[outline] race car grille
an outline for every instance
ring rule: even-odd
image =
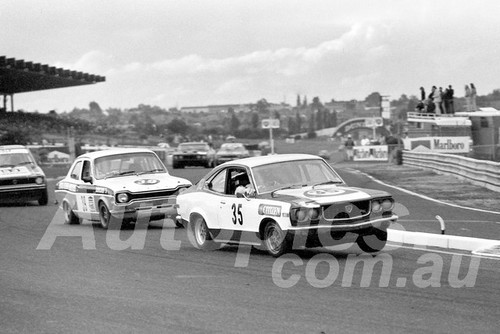
[[[136,200],[161,197],[168,197],[173,196],[177,194],[178,189],[172,189],[170,190],[165,190],[150,192],[137,193],[133,193],[129,194],[129,201]]]
[[[357,218],[364,216],[368,214],[370,209],[370,201],[367,200],[363,201],[351,202],[341,203],[337,203],[323,207],[323,215],[325,219],[330,220],[341,220]]]
[[[19,179],[8,179],[0,180],[0,186],[7,186],[25,184],[29,184],[36,183],[36,178],[21,178]]]

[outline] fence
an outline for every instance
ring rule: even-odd
[[[458,177],[466,180],[474,184],[482,186],[491,190],[500,192],[500,163],[491,161],[479,160],[474,159],[457,155],[435,153],[408,151],[403,151],[403,164],[408,165],[432,169],[439,173],[452,174]]]

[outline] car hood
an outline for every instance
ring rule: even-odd
[[[94,185],[108,188],[114,191],[126,190],[132,192],[139,192],[160,190],[171,189],[175,189],[181,186],[191,186],[191,183],[185,179],[176,177],[166,174],[156,173],[158,174],[152,174],[134,175],[110,178],[103,180],[96,180]]]
[[[21,177],[38,176],[44,176],[44,174],[41,168],[37,166],[33,165],[22,165],[24,166],[6,167],[1,167],[0,170],[0,179],[5,178]]]
[[[339,186],[327,185],[329,186],[306,187],[295,189],[285,189],[274,192],[274,199],[280,198],[289,201],[313,201],[321,205],[338,202],[348,202],[371,199],[371,198],[378,197],[390,196],[390,194],[386,192],[378,190]]]

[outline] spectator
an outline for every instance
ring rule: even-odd
[[[364,135],[360,143],[361,143],[362,146],[366,146],[370,145],[370,140],[366,137],[368,136]]]
[[[436,88],[438,87],[434,86],[432,88],[432,99],[436,109],[436,114],[438,114],[438,115],[442,113],[441,106],[442,101],[441,92]]]
[[[439,87],[439,93],[441,101],[440,102],[440,107],[439,105],[442,114],[446,114],[446,109],[444,107],[444,103],[443,103],[445,98],[445,94],[442,87]]]
[[[348,161],[353,160],[353,156],[354,156],[353,152],[353,148],[355,145],[354,141],[352,139],[351,135],[348,135],[347,139],[344,145],[346,151],[347,159]]]
[[[449,85],[447,90],[447,101],[446,110],[448,114],[454,114],[454,100],[453,102],[454,96],[454,91],[452,87],[452,85]]]
[[[470,98],[471,92],[470,88],[466,83],[465,88],[465,94],[466,110],[468,113],[471,109],[471,107]]]
[[[420,101],[421,100],[422,103],[426,98],[426,96],[424,87],[420,87],[421,97]]]
[[[475,85],[472,82],[470,85],[470,103],[471,111],[477,111],[477,107],[476,102],[477,93]]]

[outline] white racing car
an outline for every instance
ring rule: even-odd
[[[61,204],[65,214],[65,222],[69,224],[78,224],[83,219],[99,221],[103,228],[118,227],[122,224],[142,219],[153,220],[167,218],[176,219],[175,198],[180,189],[186,188],[191,185],[190,181],[170,175],[162,162],[153,151],[146,149],[110,149],[81,155],[75,160],[66,177],[57,183],[55,191],[56,197]]]
[[[238,243],[264,247],[272,256],[279,256],[291,249],[334,245],[344,243],[356,242],[364,252],[378,252],[385,246],[387,239],[387,227],[399,218],[392,212],[394,201],[390,194],[383,191],[348,187],[327,162],[318,156],[301,154],[277,155],[254,157],[227,162],[215,168],[196,184],[180,193],[177,198],[178,220],[188,227],[188,235],[197,247],[203,249],[215,249],[222,243]]]
[[[43,170],[39,167],[30,151],[27,147],[20,145],[5,145],[0,147],[0,201],[17,201],[22,200],[26,201],[37,200],[40,205],[47,205],[48,201],[48,196],[46,179]]]

